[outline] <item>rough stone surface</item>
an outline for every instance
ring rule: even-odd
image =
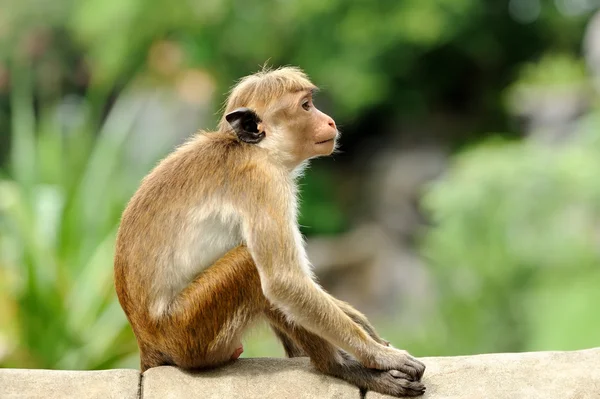
[[[504,354],[492,354],[458,357],[421,358],[427,367],[423,380],[428,389],[422,399],[467,399],[476,398],[513,399],[517,398],[532,399],[600,399],[600,348],[582,351],[566,352],[543,352]],[[392,397],[370,392],[366,395],[366,399],[380,399]]]
[[[361,399],[361,393],[357,388],[340,380],[317,373],[307,359],[243,359],[217,370],[189,373],[170,366],[150,369],[141,376],[137,370],[68,371],[0,369],[0,399],[30,398],[35,399],[78,398],[121,399],[220,398],[269,399],[338,398]],[[600,348],[581,351],[478,355],[474,356],[421,358],[428,366],[423,380],[428,389],[422,399],[560,399],[600,399]],[[368,391],[366,399],[383,399],[388,397]]]
[[[144,399],[164,399],[187,398],[219,399],[226,398],[263,399],[267,398],[280,399],[312,399],[345,398],[360,399],[359,389],[340,380],[320,374],[313,369],[307,358],[281,359],[260,358],[262,359],[241,359],[232,364],[216,370],[190,373],[182,371],[172,367],[161,367],[150,369],[143,374],[142,383],[142,393]]]
[[[0,399],[50,399],[75,398],[98,399],[138,399],[140,373],[136,370],[75,371],[39,370],[15,369],[0,369]]]

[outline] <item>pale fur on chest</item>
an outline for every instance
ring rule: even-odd
[[[177,231],[170,241],[172,245],[164,249],[158,257],[159,263],[153,278],[153,300],[150,311],[153,316],[157,317],[165,313],[168,309],[170,304],[200,273],[213,264],[230,250],[239,245],[245,243],[243,234],[242,217],[234,205],[223,198],[214,197],[204,203],[190,209],[184,219],[180,221]],[[300,267],[308,274],[312,276],[312,269],[305,252],[304,241],[297,227],[297,215],[298,209],[296,179],[300,177],[307,165],[305,161],[291,172],[290,189],[293,193],[294,200],[289,204],[288,219],[293,231],[294,246],[299,253],[298,257],[301,261]]]

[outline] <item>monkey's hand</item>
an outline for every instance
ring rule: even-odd
[[[382,388],[379,392],[385,390],[385,393],[397,396],[411,396],[411,397],[423,395],[426,389],[424,385],[419,381],[415,381],[410,378],[410,376],[398,370],[391,370],[387,371],[381,371],[377,379]]]
[[[408,396],[412,397],[421,395],[425,392],[425,387],[420,381],[416,380],[408,374],[399,370],[379,370],[366,368],[358,362],[350,357],[341,350],[343,360],[340,369],[332,370],[333,374],[363,389],[369,390],[392,396]]]
[[[377,354],[366,359],[361,360],[361,362],[365,367],[380,370],[395,370],[409,376],[414,381],[420,381],[426,367],[423,363],[413,357],[406,351],[391,347],[381,346]]]

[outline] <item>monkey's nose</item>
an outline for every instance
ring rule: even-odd
[[[329,118],[328,125],[333,128],[335,129],[336,127],[335,121],[331,118]]]

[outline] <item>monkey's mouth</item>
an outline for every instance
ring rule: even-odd
[[[322,144],[334,141],[334,138],[332,138],[330,139],[318,142],[315,144]]]

